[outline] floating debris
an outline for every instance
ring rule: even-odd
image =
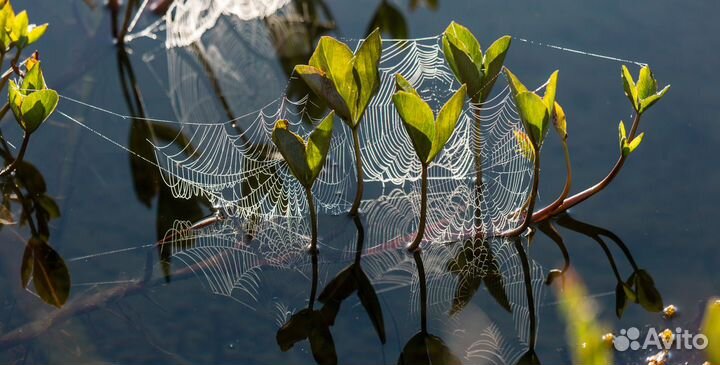
[[[669,305],[663,309],[664,318],[669,319],[671,319],[675,317],[677,313],[677,307],[674,305],[671,304]]]

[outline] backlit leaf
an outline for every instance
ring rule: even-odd
[[[419,96],[419,95],[416,90],[411,84],[410,82],[405,79],[402,75],[398,73],[398,74],[395,75],[396,87],[396,91],[403,91],[411,93],[416,95]]]
[[[27,133],[31,133],[39,127],[55,110],[58,104],[59,97],[56,91],[48,89],[33,92],[23,98],[20,110],[22,117],[21,124]]]
[[[524,125],[528,134],[531,138],[536,146],[540,146],[547,127],[549,117],[547,109],[542,99],[534,93],[530,92],[523,92],[515,96],[515,98],[520,118]]]
[[[351,120],[351,114],[348,106],[340,93],[336,90],[335,86],[330,78],[328,78],[324,71],[312,66],[304,65],[297,65],[295,68],[295,72],[302,78],[311,90],[317,95],[323,98],[336,113],[341,118],[348,124]]]
[[[47,23],[37,26],[31,26],[31,28],[29,31],[27,39],[27,45],[30,45],[36,42],[45,34],[48,27]]]
[[[517,95],[523,92],[527,92],[528,90],[522,82],[517,78],[515,74],[510,71],[507,67],[503,67],[503,71],[513,92],[514,95]]]
[[[454,131],[463,108],[466,95],[466,87],[464,84],[444,105],[438,114],[436,123],[435,124],[435,131],[431,151],[426,161],[431,163],[443,148],[452,135]]]
[[[423,162],[427,161],[431,151],[435,133],[434,115],[428,104],[421,99],[418,95],[407,92],[401,91],[393,94],[393,102],[403,122],[403,124],[410,138],[412,144],[419,159]]]
[[[285,120],[279,120],[275,125],[272,134],[272,140],[287,163],[294,176],[307,188],[311,187],[312,183],[312,173],[307,163],[304,139],[296,134],[288,130],[288,122]]]
[[[483,76],[482,72],[468,55],[451,42],[448,46],[449,52],[453,55],[453,59],[455,63],[455,67],[459,70],[456,76],[459,81],[467,86],[469,94],[471,98],[476,98],[480,97],[482,88],[482,80]]]
[[[559,71],[555,70],[551,75],[548,80],[543,98],[543,102],[544,102],[547,108],[549,113],[552,113],[554,108],[557,90],[557,84]]]
[[[363,42],[358,50],[354,60],[354,76],[357,84],[355,88],[359,89],[357,93],[357,103],[354,108],[351,108],[352,112],[353,121],[355,125],[360,121],[370,101],[378,92],[380,85],[379,71],[378,69],[382,48],[381,36],[379,28],[373,31]]]
[[[670,85],[668,85],[665,87],[659,92],[653,95],[651,95],[644,99],[640,101],[640,113],[643,113],[658,101],[669,91],[670,87]]]
[[[41,239],[34,237],[27,243],[33,250],[33,282],[35,289],[42,300],[58,308],[65,304],[69,295],[70,289],[70,275],[64,261],[57,252]]]
[[[622,74],[621,72],[623,83],[624,91],[626,95],[635,109],[638,110],[638,104],[637,89],[635,83],[631,74],[627,67],[624,65],[622,65]]]
[[[306,154],[307,164],[310,170],[310,184],[312,184],[318,176],[325,164],[326,159],[330,146],[334,122],[335,113],[331,111],[310,134],[306,148]]]
[[[637,92],[638,102],[652,95],[656,94],[657,90],[657,82],[654,77],[648,65],[641,67],[638,79],[636,87],[637,87]]]
[[[518,145],[518,149],[521,154],[530,161],[534,161],[535,155],[535,151],[531,140],[529,136],[524,132],[519,130],[515,130],[514,133],[516,141]]]
[[[481,94],[480,102],[484,102],[489,95],[501,71],[508,51],[512,41],[512,37],[506,35],[496,40],[487,50],[483,60],[484,71],[483,84]]]
[[[562,140],[567,140],[568,135],[567,132],[567,125],[566,116],[564,110],[556,100],[553,112],[552,121],[556,131]]]

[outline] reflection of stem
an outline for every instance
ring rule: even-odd
[[[363,168],[360,147],[360,143],[358,130],[358,126],[354,127],[356,128],[352,128],[352,132],[356,164],[357,172],[357,180],[356,195],[351,209],[350,214],[354,216],[358,213],[359,206],[361,202],[363,194],[363,178],[364,180],[363,172]]]
[[[537,321],[535,309],[534,295],[533,294],[529,260],[519,237],[514,237],[513,240],[522,264],[528,307],[528,311],[530,322],[530,332],[528,341],[528,345],[531,351],[534,351],[537,335]]]
[[[132,16],[132,11],[136,4],[137,0],[129,0],[126,6],[126,10],[125,12],[123,24],[117,39],[119,45],[123,45],[124,43],[126,34],[127,34],[130,23]]]
[[[416,234],[415,238],[412,243],[407,246],[407,249],[411,252],[417,251],[420,244],[424,236],[425,232],[426,221],[427,215],[427,211],[428,175],[428,163],[421,163],[422,167],[421,168],[421,196],[420,219],[418,230]]]
[[[420,305],[421,325],[421,329],[422,333],[426,334],[428,333],[427,324],[427,285],[424,266],[422,260],[421,256],[421,252],[418,250],[413,252],[413,256],[417,267],[419,279],[420,293]]]
[[[0,176],[4,176],[9,173],[13,171],[16,167],[16,165],[22,161],[24,157],[25,153],[27,149],[30,137],[30,133],[24,132],[22,144],[19,151],[18,156],[8,165],[0,172]]]
[[[624,165],[627,155],[621,154],[614,167],[606,177],[598,183],[590,187],[583,191],[563,200],[561,204],[553,209],[549,206],[538,211],[532,214],[532,221],[538,223],[559,214],[586,200],[600,191],[610,184],[618,174]],[[641,114],[636,113],[634,118],[632,127],[629,135],[628,136],[628,140],[634,140],[640,121]]]
[[[310,187],[306,187],[306,195],[309,207],[311,222],[311,240],[309,249],[312,259],[312,283],[310,299],[308,308],[312,310],[315,300],[317,290],[318,274],[318,260],[317,237],[318,237],[317,214],[313,197],[312,192]]]
[[[568,269],[570,265],[570,258],[569,253],[562,237],[552,223],[548,222],[544,222],[537,227],[545,234],[555,243],[562,254],[564,262],[562,269],[560,271],[564,274]]]
[[[355,262],[356,265],[359,265],[362,256],[362,252],[364,241],[364,229],[359,215],[353,216],[353,220],[357,229],[358,235],[356,247]]]

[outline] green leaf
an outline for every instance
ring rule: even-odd
[[[306,147],[303,139],[296,134],[288,130],[288,122],[285,120],[279,120],[276,123],[272,133],[272,140],[279,150],[289,167],[294,176],[307,188],[312,187],[312,173],[307,163],[306,152]]]
[[[567,130],[567,125],[566,116],[564,110],[556,100],[553,110],[552,121],[556,131],[563,141],[567,140],[568,135]]]
[[[69,272],[63,260],[57,252],[53,249],[43,240],[33,236],[27,244],[33,249],[33,281],[35,289],[42,300],[58,308],[65,304],[69,295],[70,289],[70,277]]]
[[[381,306],[374,288],[365,273],[358,267],[355,272],[355,276],[357,281],[358,291],[358,296],[370,319],[379,337],[382,344],[386,344],[386,338],[383,315]]]
[[[15,15],[16,16],[12,22],[11,36],[10,34],[11,41],[15,43],[19,48],[23,48],[26,46],[27,42],[28,27],[29,23],[28,15],[26,11],[23,11]]]
[[[627,138],[626,129],[623,121],[621,120],[618,126],[618,136],[619,146],[622,153],[624,153],[624,150],[627,146]]]
[[[540,97],[534,93],[527,91],[526,92],[522,92],[515,97],[521,121],[523,122],[527,132],[535,146],[541,146],[547,127],[549,117],[548,114],[548,110]]]
[[[349,108],[342,96],[337,90],[331,79],[327,77],[326,73],[322,70],[312,66],[304,65],[296,65],[295,71],[305,82],[312,91],[317,95],[323,98],[336,113],[341,118],[347,123],[350,123],[352,116]]]
[[[638,270],[635,274],[635,284],[637,288],[637,298],[640,305],[647,310],[653,312],[660,312],[663,308],[663,302],[660,294],[656,288],[653,279],[645,270]]]
[[[667,86],[657,93],[641,100],[640,103],[640,108],[639,113],[643,113],[658,101],[669,91],[671,85],[667,85]]]
[[[656,94],[657,90],[657,82],[654,78],[649,66],[646,65],[641,68],[638,79],[637,86],[637,94],[638,102],[654,94]]]
[[[507,67],[503,67],[503,71],[513,92],[514,95],[517,95],[523,92],[527,92],[529,90],[525,86]]]
[[[30,45],[36,42],[45,34],[48,27],[47,23],[37,26],[32,25],[29,30],[27,42],[27,45]]]
[[[706,350],[709,362],[713,364],[717,364],[720,363],[720,299],[716,298],[711,298],[708,303],[703,321],[701,333],[707,336],[708,344]]]
[[[477,65],[470,59],[468,55],[451,43],[448,46],[455,62],[455,66],[458,70],[456,76],[459,81],[467,86],[470,97],[474,99],[480,97],[482,88],[482,81],[483,75],[481,70],[477,68]]]
[[[381,37],[379,28],[377,28],[365,39],[358,50],[354,60],[353,70],[358,89],[357,102],[354,108],[351,107],[354,126],[358,123],[362,117],[370,101],[378,92],[380,85],[379,70],[378,70],[382,47]]]
[[[55,110],[59,101],[59,97],[56,91],[48,89],[43,89],[45,90],[36,91],[29,94],[23,98],[20,110],[22,117],[21,124],[27,133],[31,133],[39,127]]]
[[[642,142],[644,135],[644,133],[641,133],[641,134],[634,138],[628,145],[628,154],[634,152],[640,144]]]
[[[466,95],[466,86],[462,85],[460,89],[446,102],[439,112],[435,126],[434,137],[432,141],[432,147],[429,156],[425,162],[431,163],[443,148],[452,135],[454,131],[463,108]]]
[[[348,106],[352,109],[357,96],[357,90],[353,90],[353,54],[349,47],[345,44],[329,36],[322,36],[314,52],[309,61],[309,65],[322,70],[333,83],[337,91],[343,98]]]
[[[397,73],[395,76],[396,86],[396,91],[403,91],[411,93],[417,95],[418,97],[420,96],[417,92],[413,87],[411,83],[404,78],[401,74]]]
[[[320,123],[310,135],[308,141],[306,148],[306,154],[307,164],[310,170],[311,174],[310,178],[311,184],[316,180],[325,164],[326,159],[330,146],[334,122],[335,113],[332,110]]]
[[[23,80],[21,94],[28,95],[34,91],[46,89],[46,86],[43,75],[40,65],[39,61],[34,62],[28,61],[28,69]]]
[[[22,92],[14,81],[10,79],[9,83],[8,94],[8,102],[17,122],[22,126],[22,115],[20,110],[24,96]]]
[[[528,135],[524,132],[519,130],[515,130],[514,133],[516,141],[518,145],[518,150],[524,157],[530,161],[534,161],[535,156],[535,152],[532,141]]]
[[[548,109],[548,113],[552,114],[554,109],[557,89],[557,84],[559,71],[555,70],[551,75],[548,80],[547,84],[545,88],[545,92],[543,97],[543,101]]]
[[[621,72],[623,83],[624,91],[634,108],[637,112],[639,106],[636,86],[632,76],[630,72],[626,66],[622,64],[622,74]]]
[[[472,62],[475,66],[477,70],[481,70],[483,66],[483,58],[480,44],[476,38],[469,29],[453,21],[449,25],[443,33],[443,46],[446,48],[446,44],[454,46],[464,53]],[[459,75],[459,70],[456,66],[453,57],[448,57],[448,49],[443,49],[446,54],[446,58],[456,76]]]
[[[483,60],[484,74],[481,95],[479,102],[484,102],[490,94],[497,78],[502,69],[506,56],[512,41],[512,37],[506,35],[496,40],[487,50]]]
[[[392,98],[395,106],[401,118],[418,157],[423,163],[427,161],[432,149],[435,132],[434,114],[428,104],[421,99],[417,94],[401,91],[394,94]]]

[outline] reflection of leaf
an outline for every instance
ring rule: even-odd
[[[28,245],[32,250],[32,276],[35,289],[42,300],[49,304],[60,307],[65,303],[69,295],[70,289],[70,276],[64,261],[57,252],[53,249],[43,240],[37,237],[33,237],[29,240]],[[23,271],[23,280],[25,282],[28,269],[26,267]]]
[[[310,309],[303,309],[293,315],[278,331],[276,335],[276,340],[280,348],[283,352],[287,351],[294,346],[297,342],[307,339],[309,340],[313,355],[317,363],[321,365],[329,365],[338,363],[333,339],[326,322],[321,311],[314,311]]]
[[[425,333],[419,332],[409,340],[403,349],[398,361],[398,365],[433,365],[437,364],[450,365],[458,365],[462,364],[459,358],[450,352],[450,350],[439,337]]]
[[[369,25],[366,33],[370,34],[375,28],[380,28],[382,34],[386,34],[395,39],[404,39],[408,38],[408,28],[407,23],[401,11],[387,1],[383,0],[378,7]]]
[[[47,188],[43,176],[36,167],[29,163],[22,160],[16,167],[15,173],[19,183],[32,195],[38,195],[46,192]]]
[[[0,205],[0,225],[9,225],[16,224],[16,222],[12,213],[9,208],[4,205]]]
[[[452,274],[458,276],[458,283],[456,288],[452,306],[450,312],[451,316],[463,310],[466,305],[470,302],[484,281],[490,293],[499,305],[508,311],[512,310],[505,290],[504,280],[499,270],[499,265],[495,258],[488,240],[470,239],[463,242],[463,247],[458,253],[454,259],[448,263],[447,268]]]
[[[640,305],[647,310],[653,312],[658,312],[663,310],[663,302],[660,294],[656,288],[652,277],[644,270],[637,270],[635,273],[635,282],[637,293],[637,299]]]
[[[333,324],[341,303],[357,290],[357,294],[375,329],[382,343],[386,343],[386,338],[382,310],[376,293],[374,288],[359,264],[355,263],[345,268],[333,279],[328,283],[321,293],[318,300],[325,305],[321,311],[329,324]]]
[[[47,215],[48,219],[55,219],[61,216],[59,205],[58,207],[57,203],[52,198],[45,194],[43,194],[37,197],[36,196],[36,201],[42,209]]]

